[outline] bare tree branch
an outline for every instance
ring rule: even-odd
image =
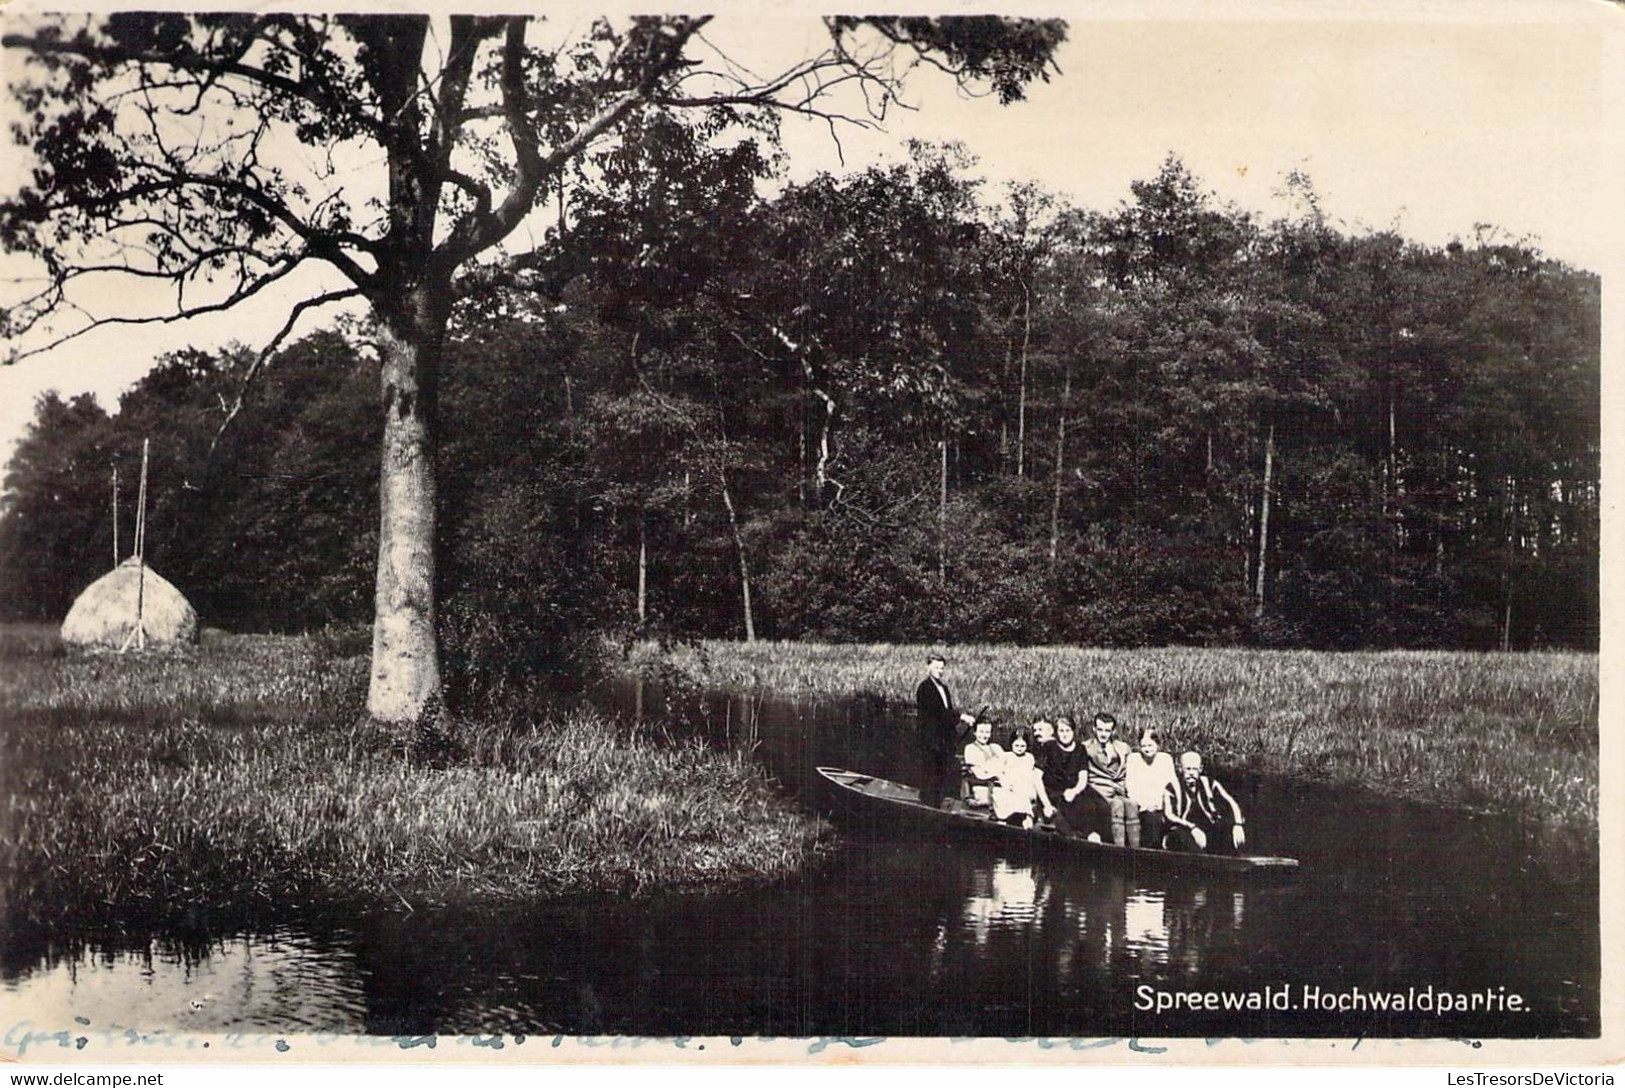
[[[267,90],[308,101],[322,109],[332,107],[313,87],[252,65],[242,63],[240,59],[212,59],[196,53],[186,54],[133,50],[107,45],[96,45],[82,38],[64,39],[11,34],[0,38],[0,46],[27,50],[38,55],[72,56],[111,67],[122,64],[152,64],[192,73],[200,77],[200,82],[217,80],[227,75],[240,77]],[[353,119],[376,126],[376,121],[358,113]]]
[[[501,111],[517,160],[517,179],[500,207],[487,216],[464,219],[440,252],[453,261],[460,261],[481,252],[505,238],[532,209],[541,184],[641,105],[656,100],[655,87],[683,62],[683,45],[710,20],[710,16],[677,20],[663,48],[664,52],[635,86],[621,93],[543,155],[526,105],[522,69],[524,20],[510,20],[504,44]]]
[[[242,410],[247,393],[259,372],[293,329],[302,314],[312,308],[360,296],[362,292],[357,288],[353,287],[325,293],[303,300],[294,306],[284,324],[261,351],[245,373],[235,399],[210,444],[207,456],[211,459],[220,440],[229,426]]]
[[[176,312],[139,316],[117,316],[89,319],[85,325],[32,348],[22,349],[14,347],[4,360],[4,365],[12,365],[25,359],[48,352],[103,327],[170,324],[213,313],[223,312],[258,294],[267,287],[283,279],[310,258],[305,254],[289,260],[281,266],[245,285],[240,285],[226,298],[218,302],[200,305]]]

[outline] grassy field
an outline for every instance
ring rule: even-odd
[[[1160,726],[1172,747],[1198,747],[1216,767],[1360,786],[1388,795],[1519,815],[1595,839],[1598,801],[1598,674],[1595,654],[1559,653],[1505,655],[1447,652],[1337,653],[1186,648],[1131,650],[959,646],[945,650],[957,700],[971,710],[986,704],[1006,723],[1065,713],[1079,720],[1106,709],[1117,717],[1125,734],[1144,726]],[[664,651],[666,661],[707,686],[837,696],[862,692],[910,703],[930,648],[919,646],[711,642]],[[663,651],[642,645],[633,664],[653,665]]]
[[[6,808],[0,826],[0,886],[15,907],[34,917],[89,907],[127,916],[141,911],[236,909],[360,898],[408,904],[698,886],[781,878],[804,866],[827,838],[827,827],[779,800],[749,757],[666,741],[582,711],[550,715],[517,710],[456,726],[461,752],[436,767],[408,758],[356,719],[367,674],[364,658],[330,658],[311,640],[266,636],[215,636],[182,657],[65,654],[48,629],[0,632],[0,780]]]

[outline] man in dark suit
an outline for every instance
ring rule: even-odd
[[[955,707],[952,694],[943,679],[946,663],[943,657],[934,654],[928,661],[928,675],[917,688],[916,697],[918,740],[922,763],[921,802],[934,807],[939,807],[945,796],[957,797],[960,774],[959,755],[956,751],[957,729],[961,716]]]

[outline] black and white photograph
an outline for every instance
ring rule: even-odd
[[[873,14],[742,3],[676,14],[571,4],[522,12],[469,5],[44,5],[0,8],[0,355],[0,1058],[20,1063],[473,1057],[488,1061],[724,1060],[1120,1061],[1222,1054],[1257,1063],[1619,1061],[1619,746],[1608,664],[1604,465],[1606,287],[1621,260],[1621,4],[1103,3]]]

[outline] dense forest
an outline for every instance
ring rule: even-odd
[[[1377,647],[1596,648],[1599,624],[1600,282],[1491,227],[1441,248],[1329,222],[1307,177],[1286,177],[1276,219],[1224,205],[1174,157],[1112,211],[1084,210],[1028,184],[993,191],[958,147],[913,146],[909,162],[764,190],[777,165],[748,141],[719,150],[705,134],[650,115],[614,150],[584,161],[557,210],[546,258],[461,305],[441,388],[442,616],[452,675],[477,684],[522,668],[561,668],[605,629],[755,638]],[[370,329],[351,322],[283,349],[249,389],[245,410],[220,430],[255,356],[250,350],[175,351],[107,412],[91,398],[46,397],[8,469],[0,518],[0,601],[10,618],[55,619],[113,560],[111,469],[120,471],[126,551],[142,438],[152,441],[149,562],[190,596],[207,626],[283,630],[369,623],[377,527],[378,384]]]

